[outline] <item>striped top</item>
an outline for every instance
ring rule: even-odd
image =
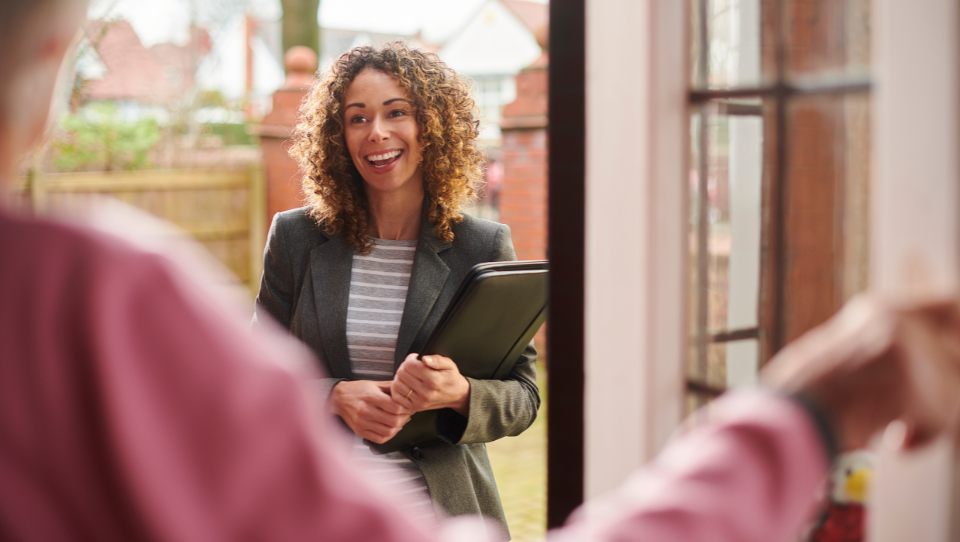
[[[386,381],[393,379],[395,349],[413,264],[417,240],[398,241],[374,239],[375,245],[369,256],[354,252],[346,326],[347,344],[353,373],[356,379]],[[399,452],[379,454],[366,445],[360,437],[355,436],[354,455],[393,495],[400,496],[397,502],[415,521],[436,517],[423,474],[416,465]]]

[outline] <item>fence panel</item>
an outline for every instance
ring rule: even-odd
[[[157,170],[126,172],[96,172],[45,174],[32,170],[14,187],[13,206],[40,213],[52,206],[69,205],[71,200],[91,194],[100,194],[114,197],[144,210],[177,226],[194,237],[222,262],[255,294],[262,269],[262,251],[265,239],[265,181],[262,167],[258,164],[244,169],[220,170]]]

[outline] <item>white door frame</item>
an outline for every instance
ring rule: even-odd
[[[894,292],[912,287],[919,279],[933,285],[956,285],[960,272],[960,68],[960,4],[955,0],[874,0],[875,19],[873,45],[875,91],[873,102],[874,174],[872,187],[871,288]],[[868,535],[873,542],[946,542],[960,535],[955,524],[955,454],[948,442],[941,441],[917,454],[903,456],[881,446]]]
[[[674,0],[586,0],[586,124],[585,373],[585,498],[589,499],[620,485],[627,474],[654,456],[681,419],[685,383],[684,372],[686,321],[687,197],[686,176],[689,124],[687,109],[688,77],[686,2]]]

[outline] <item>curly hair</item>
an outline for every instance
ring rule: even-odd
[[[463,220],[462,205],[476,196],[482,178],[484,155],[476,140],[479,133],[479,111],[470,94],[470,85],[435,55],[395,41],[378,48],[370,46],[357,47],[340,56],[314,84],[300,108],[300,119],[294,133],[290,154],[298,162],[302,177],[302,187],[312,216],[330,234],[342,232],[359,251],[367,254],[374,244],[367,232],[369,221],[369,207],[362,179],[349,154],[344,134],[343,100],[348,87],[361,70],[369,67],[395,77],[414,107],[422,153],[421,169],[428,206],[428,218],[436,227],[436,235],[445,242],[453,241],[452,225]]]

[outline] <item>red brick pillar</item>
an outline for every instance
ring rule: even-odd
[[[499,194],[500,221],[510,226],[518,260],[547,259],[547,192],[548,188],[547,175],[548,156],[547,151],[548,58],[546,51],[537,61],[516,76],[517,99],[503,108],[501,127],[503,141],[502,146],[503,179]],[[546,360],[546,324],[534,340]]]
[[[518,259],[545,259],[547,252],[547,100],[548,93],[547,55],[545,54],[533,64],[516,75],[517,99],[503,108],[501,127],[503,141],[501,149],[504,175],[499,195],[500,221],[510,226]]]
[[[284,64],[287,75],[283,87],[274,93],[272,111],[264,117],[261,125],[255,127],[255,132],[259,135],[266,175],[266,192],[267,224],[269,225],[275,213],[302,206],[300,178],[297,165],[288,153],[289,138],[296,124],[300,104],[312,82],[317,66],[317,55],[306,46],[296,46],[287,51],[284,57]]]

